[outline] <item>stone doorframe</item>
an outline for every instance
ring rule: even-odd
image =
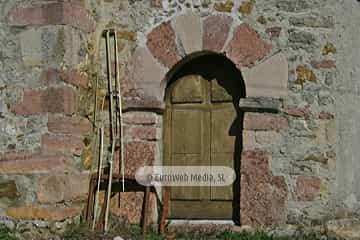
[[[240,108],[246,112],[261,112],[260,115],[264,114],[264,121],[274,122],[274,128],[278,130],[288,123],[272,114],[268,116],[267,112],[276,113],[280,111],[281,101],[287,95],[288,67],[286,57],[269,43],[261,38],[260,34],[245,23],[240,23],[230,15],[218,14],[202,17],[190,12],[175,17],[168,21],[161,23],[149,31],[143,44],[139,43],[126,65],[125,76],[123,80],[123,105],[128,111],[137,110],[162,113],[165,107],[164,99],[165,89],[173,71],[183,64],[205,52],[225,55],[228,59],[232,61],[241,72],[245,83],[246,93],[246,98],[240,100]],[[273,176],[269,167],[271,156],[267,152],[259,150],[253,150],[243,152],[241,172],[241,182],[245,178],[244,187],[241,183],[241,213],[240,220],[241,224],[267,225],[285,222],[286,215],[287,189],[284,177]],[[253,176],[247,176],[243,172],[253,165],[262,166],[263,172],[251,169]],[[264,198],[255,202],[253,190],[265,194]],[[264,188],[257,187],[262,181],[270,186]],[[160,157],[154,156],[156,164],[162,163]],[[264,217],[263,209],[269,209],[268,216]],[[249,121],[253,121],[256,115],[251,115]],[[243,136],[244,146],[247,138]],[[253,178],[260,179],[251,182]]]

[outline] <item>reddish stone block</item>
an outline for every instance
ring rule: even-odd
[[[74,161],[72,158],[61,156],[46,156],[34,155],[28,158],[14,160],[4,161],[0,161],[0,174],[33,174],[46,173],[50,172],[55,173],[76,172]]]
[[[78,72],[75,70],[71,70],[73,71],[63,72],[62,75],[62,80],[71,84],[79,87],[88,88],[88,85],[89,81],[87,73],[83,72]]]
[[[158,8],[162,8],[162,0],[151,0],[150,5],[152,6],[150,7]]]
[[[77,135],[84,135],[88,134],[92,132],[92,125],[90,121],[88,119],[74,116],[75,117],[61,116],[49,115],[48,124],[48,129],[50,132],[57,133],[61,133]]]
[[[42,25],[69,25],[78,28],[87,32],[93,32],[95,29],[95,22],[90,13],[82,6],[78,4],[74,4],[66,2],[57,2],[53,3],[40,4],[32,7],[16,7],[10,10],[8,14],[8,21],[9,25],[14,26]]]
[[[134,178],[136,172],[140,167],[153,165],[155,158],[155,142],[149,142],[131,141],[133,142],[128,142],[124,144],[124,153],[125,171],[125,175],[130,178]],[[114,159],[114,172],[120,172],[119,165],[120,167],[120,151],[116,151]]]
[[[153,55],[157,59],[166,66],[170,68],[171,67],[178,62],[180,58],[178,54],[175,39],[175,33],[171,26],[170,22],[165,22],[153,29],[147,36],[147,46]]]
[[[304,107],[288,107],[284,109],[284,113],[286,113],[286,114],[294,117],[309,118],[311,114],[310,106],[308,105]]]
[[[312,201],[316,199],[319,196],[321,184],[321,179],[318,177],[300,176],[297,178],[296,185],[296,192],[297,200],[300,201]]]
[[[144,95],[142,92],[135,94],[139,96],[139,98],[131,97],[126,98],[126,96],[123,100],[123,109],[161,109],[161,110],[165,109],[165,105],[163,101],[159,100],[159,96],[154,96]]]
[[[157,131],[156,127],[152,126],[131,126],[133,127],[129,127],[127,131],[125,133],[126,136],[131,138],[135,140],[137,139],[144,140],[156,140],[157,138]]]
[[[12,151],[0,154],[0,161],[7,161],[24,160],[29,159],[33,157],[34,155],[38,155],[40,153],[40,149],[37,149],[33,151]]]
[[[265,31],[270,37],[271,38],[278,38],[280,35],[282,28],[280,27],[272,27],[265,30]]]
[[[244,123],[243,125],[245,130],[274,130],[278,131],[283,130],[288,128],[289,124],[288,125],[288,120],[284,117],[275,114],[255,113],[245,113],[244,119]]]
[[[22,206],[20,207],[11,207],[6,210],[6,214],[10,217],[15,219],[28,220],[39,220],[58,221],[62,221],[68,219],[73,218],[80,215],[83,207],[75,206],[70,207],[58,206],[51,207],[41,206]]]
[[[311,61],[312,68],[313,67],[317,69],[327,69],[336,68],[336,61],[330,60],[326,60],[318,61],[312,60],[314,61]]]
[[[111,205],[111,212],[115,215],[127,220],[131,224],[139,224],[141,221],[143,205],[144,196],[144,192],[120,192],[120,203],[119,200],[119,196],[117,195],[112,198]],[[150,223],[153,223],[151,217],[154,213],[155,209],[156,195],[153,193],[151,193],[150,198],[150,208],[149,219]]]
[[[327,120],[334,119],[334,114],[327,112],[322,111],[323,112],[320,112],[318,117],[320,118],[318,119]]]
[[[42,176],[39,181],[37,194],[37,198],[40,203],[57,203],[65,201],[73,201],[82,200],[87,198],[89,182],[89,174],[59,174],[55,175],[50,175]]]
[[[203,49],[205,50],[209,50],[217,52],[221,52],[222,49],[228,37],[229,32],[231,25],[233,21],[232,17],[224,15],[211,15],[204,20],[203,27]]]
[[[242,24],[236,28],[234,32],[233,37],[226,49],[226,53],[229,58],[240,68],[245,66],[248,67],[253,66],[255,62],[261,59],[267,55],[270,51],[272,49],[272,45],[266,42],[261,39],[259,34],[247,24]]]
[[[81,155],[82,149],[83,151],[84,146],[83,137],[69,136],[54,135],[46,134],[41,137],[41,142],[42,150],[46,153],[68,153],[73,154],[78,156]]]
[[[148,49],[140,47],[136,49],[127,64],[122,86],[123,102],[124,109],[129,108],[163,108],[163,87],[161,86],[161,82],[164,78],[166,73],[166,69],[153,57]]]
[[[147,112],[128,112],[123,115],[123,123],[127,124],[138,125],[155,125],[157,122],[157,118],[155,113]]]
[[[83,72],[79,72],[75,70],[63,71],[55,69],[48,69],[43,72],[42,73],[40,77],[41,81],[45,83],[48,86],[53,85],[62,81],[65,82],[69,83],[75,86],[84,88],[88,88],[88,85],[89,81],[87,73]]]
[[[287,189],[284,177],[273,177],[269,168],[270,154],[264,151],[258,150],[243,151],[241,162],[241,178],[240,221],[242,225],[251,225],[264,226],[284,223],[286,219]]]
[[[76,100],[75,91],[70,87],[60,87],[58,88],[49,88],[42,90],[25,90],[22,102],[18,103],[11,107],[11,111],[17,114],[26,115],[46,113],[60,113],[71,114],[75,112]]]

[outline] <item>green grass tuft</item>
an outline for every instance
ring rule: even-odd
[[[3,240],[18,240],[18,238],[16,238],[6,226],[0,225],[0,239]]]

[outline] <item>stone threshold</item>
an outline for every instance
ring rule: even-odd
[[[212,224],[217,225],[235,225],[234,221],[230,220],[193,220],[175,219],[165,221],[170,225],[208,225]]]

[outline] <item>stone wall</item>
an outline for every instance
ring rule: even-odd
[[[357,71],[353,67],[358,57],[352,47],[356,42],[355,25],[345,31],[346,11],[358,8],[358,3],[338,3],[334,0],[232,0],[217,1],[205,0],[97,1],[93,0],[33,1],[1,1],[0,110],[0,215],[14,219],[37,219],[58,221],[78,216],[83,212],[88,186],[89,172],[97,165],[92,155],[96,133],[93,129],[94,109],[94,91],[101,98],[106,90],[106,80],[104,62],[104,42],[100,36],[105,27],[115,27],[118,31],[120,62],[125,107],[126,143],[131,171],[147,162],[161,163],[163,94],[166,86],[166,73],[182,58],[197,51],[207,50],[226,55],[241,70],[246,86],[247,100],[240,104],[244,111],[243,152],[241,172],[241,224],[265,225],[286,223],[306,224],[332,217],[345,198],[350,212],[357,211],[359,190],[356,184],[356,155],[357,151],[356,120],[350,116],[358,111],[352,101]],[[133,224],[139,221],[143,193],[126,193],[121,196],[121,207],[114,202],[113,213],[127,217]],[[339,34],[354,36],[345,41]],[[350,93],[337,91],[342,87]],[[96,78],[100,84],[96,90]]]

